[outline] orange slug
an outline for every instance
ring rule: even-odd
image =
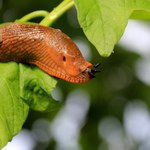
[[[23,24],[12,23],[4,26],[0,27],[0,61],[3,62],[13,61],[18,62],[32,64],[37,66],[43,70],[50,75],[57,77],[70,82],[77,83],[83,83],[88,81],[94,77],[96,72],[99,72],[95,69],[100,65],[98,64],[94,66],[90,63],[84,59],[81,53],[78,48],[72,40],[66,35],[59,30],[49,27],[39,25]]]

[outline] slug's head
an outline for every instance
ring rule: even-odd
[[[65,77],[64,79],[70,82],[77,83],[82,83],[87,82],[91,79],[94,78],[96,73],[100,71],[97,70],[97,68],[100,64],[93,65],[89,62],[84,59],[81,53],[78,49],[76,46],[75,48],[72,44],[72,49],[68,48],[67,51],[63,51],[58,57],[61,57],[59,58],[58,59],[58,64],[64,71]],[[72,51],[73,50],[75,51]]]
[[[99,72],[95,69],[100,65],[98,64],[94,66],[92,64],[85,60],[80,51],[74,42],[66,35],[59,30],[57,30],[55,29],[50,35],[48,39],[51,50],[49,51],[51,56],[55,63],[55,67],[57,63],[57,73],[53,75],[57,77],[58,77],[70,82],[77,83],[82,83],[86,82],[95,77],[96,72]],[[51,38],[51,36],[53,33],[53,38]]]

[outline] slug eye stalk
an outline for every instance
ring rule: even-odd
[[[98,63],[94,65],[94,67],[95,69],[99,67],[100,65],[100,63]],[[100,71],[99,70],[99,72],[100,72]]]

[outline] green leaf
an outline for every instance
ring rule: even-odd
[[[20,130],[27,116],[29,107],[20,99],[20,95],[19,78],[19,68],[17,64],[18,63],[10,63],[8,64],[4,63],[0,63],[0,149]]]
[[[20,64],[13,62],[9,62],[11,63],[0,63],[0,149],[9,141],[11,140],[14,135],[15,135],[21,130],[22,126],[26,119],[28,114],[29,108],[31,107],[32,109],[41,111],[54,109],[54,107],[58,107],[59,106],[58,102],[54,101],[51,96],[50,94],[53,89],[56,85],[57,81],[36,67],[27,65]]]
[[[108,57],[113,51],[113,49],[115,45],[121,37],[124,31],[127,24],[128,20],[133,12],[136,10],[141,10],[145,11],[150,12],[150,1],[148,0],[87,0],[74,0],[77,9],[79,22],[84,32],[91,43],[96,47],[99,52],[101,56]]]
[[[45,73],[41,70],[35,66],[31,65],[30,67],[23,64],[20,64],[20,78],[21,78],[20,82],[20,86],[21,90],[20,91],[21,97],[32,109],[40,111],[46,111],[44,110],[50,111],[60,106],[59,102],[55,101],[50,94],[56,85],[57,83],[56,79]]]
[[[150,12],[145,11],[141,10],[137,10],[133,12],[130,17],[131,19],[135,19],[146,20],[150,20]]]

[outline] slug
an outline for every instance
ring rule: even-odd
[[[38,25],[12,23],[4,26],[0,27],[0,62],[7,62],[12,61],[24,63],[32,64],[37,66],[50,75],[60,78],[69,82],[76,83],[83,83],[88,81],[94,77],[97,71],[96,68],[100,65],[98,64],[94,66],[92,64],[85,60],[78,48],[72,40],[65,34],[60,31],[60,30],[49,27]]]

